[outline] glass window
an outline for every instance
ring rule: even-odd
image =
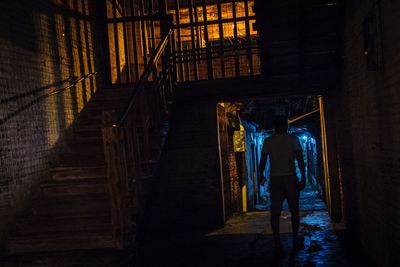
[[[254,1],[248,1],[248,10],[249,16],[255,16],[255,13],[253,9],[254,5]]]
[[[236,16],[237,18],[244,17],[245,17],[245,3],[243,2],[236,2]]]
[[[224,38],[233,38],[234,36],[234,23],[225,23],[224,22],[223,27]]]
[[[229,19],[233,18],[233,16],[232,3],[225,3],[221,4],[221,15],[222,19]]]

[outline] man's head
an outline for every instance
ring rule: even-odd
[[[279,115],[275,117],[274,122],[274,128],[276,133],[286,133],[288,128],[288,124],[287,117],[282,115]]]

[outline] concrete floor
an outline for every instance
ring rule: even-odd
[[[341,241],[336,233],[344,229],[340,225],[331,224],[327,211],[302,212],[301,225],[301,231],[305,237],[304,248],[293,255],[291,245],[291,232],[290,213],[283,212],[281,218],[281,228],[283,248],[286,253],[281,257],[274,256],[272,243],[272,233],[269,221],[271,213],[266,212],[252,212],[235,216],[229,220],[224,228],[201,236],[184,234],[166,237],[153,244],[151,249],[154,253],[154,257],[143,266],[357,266],[346,254]],[[151,258],[147,254],[146,259]]]
[[[312,211],[321,210],[326,210],[326,206],[324,201],[323,201],[321,197],[321,193],[317,191],[315,191],[308,186],[300,193],[300,198],[299,202],[301,211],[309,211],[314,210]],[[270,204],[269,193],[265,195],[265,196],[256,207],[257,211],[262,211],[269,210],[270,208]],[[283,209],[286,210],[288,209],[287,203],[285,200],[283,204]]]
[[[357,253],[353,246],[346,245],[347,241],[344,237],[344,226],[332,223],[326,210],[320,208],[323,202],[306,190],[301,197],[302,209],[309,209],[301,212],[301,233],[305,236],[304,248],[294,254],[292,254],[290,212],[282,211],[280,228],[284,253],[281,257],[274,255],[269,211],[258,211],[238,214],[229,219],[224,228],[209,232],[181,232],[156,234],[147,240],[146,245],[138,252],[139,260],[133,260],[137,254],[133,253],[133,249],[124,253],[116,251],[102,250],[73,251],[69,252],[33,255],[16,256],[0,260],[0,266],[33,266],[37,267],[52,266],[91,266],[95,267],[108,266],[112,267],[123,266],[220,266],[336,266],[340,267],[349,266],[372,266],[365,257]],[[317,210],[312,210],[314,203]]]
[[[268,208],[268,202],[257,207],[265,210],[239,214],[228,220],[224,228],[209,233],[192,233],[166,234],[155,239],[143,250],[141,266],[282,266],[372,266],[365,256],[358,252],[357,246],[350,246],[344,235],[345,229],[343,225],[332,223],[326,210],[324,202],[310,189],[305,189],[300,196],[301,216],[301,226],[300,231],[304,238],[304,248],[292,254],[291,225],[291,215],[286,209],[282,213],[280,222],[281,236],[284,254],[278,257],[274,253],[273,248],[272,231],[270,223],[270,212],[264,209]],[[287,203],[283,209],[287,208]]]

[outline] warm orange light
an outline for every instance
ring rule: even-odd
[[[237,22],[236,26],[233,22],[222,22],[223,34],[223,38],[234,38],[234,32],[236,27],[238,37],[246,37],[246,24],[243,20]],[[218,21],[218,6],[215,4],[211,4],[206,6],[206,16],[207,22]],[[210,41],[216,41],[220,40],[219,23],[207,25],[208,37]],[[232,3],[221,3],[221,20],[232,19],[234,16],[232,7]],[[190,24],[190,12],[188,7],[181,7],[179,11],[179,24]],[[236,19],[240,19],[246,17],[245,1],[241,2],[235,2]],[[196,7],[197,17],[195,17],[195,12],[192,10],[192,22],[204,22],[203,8],[201,5]],[[191,42],[191,28],[188,27],[181,29],[181,38],[182,42]],[[200,31],[200,43],[204,44],[204,26],[201,26],[195,29]],[[251,25],[256,21],[252,20],[249,22],[250,26],[250,35],[253,36],[257,35],[257,31]],[[248,14],[250,16],[254,16],[252,8],[254,1],[249,1]],[[167,12],[170,14],[175,14],[175,10],[172,9]]]

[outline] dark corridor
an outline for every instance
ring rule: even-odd
[[[306,183],[306,188],[300,195],[300,209],[305,211],[322,210],[327,208],[324,202],[329,201],[327,197],[329,187],[325,186],[327,179],[324,170],[327,166],[324,165],[323,153],[323,137],[321,133],[321,115],[319,104],[320,96],[305,96],[303,97],[290,97],[254,99],[241,102],[225,102],[217,105],[218,121],[225,124],[224,127],[219,127],[220,158],[223,181],[226,213],[231,214],[238,212],[270,209],[269,178],[269,160],[267,162],[264,174],[267,180],[264,185],[260,185],[258,180],[260,176],[259,169],[261,154],[264,140],[273,134],[272,121],[276,115],[285,114],[288,118],[289,128],[288,132],[296,136],[300,142],[305,163]],[[296,160],[296,167],[297,177],[301,177],[298,165]],[[283,209],[288,210],[286,201]]]

